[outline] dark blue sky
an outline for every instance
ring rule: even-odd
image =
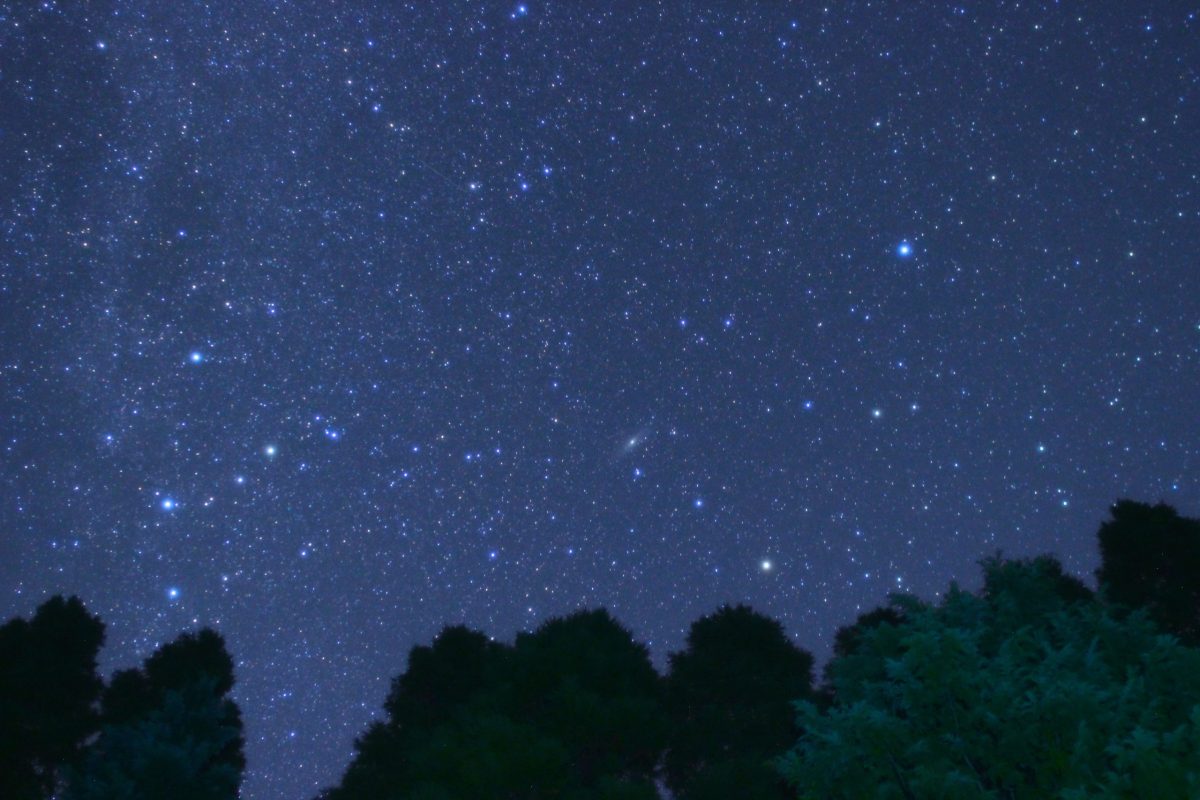
[[[982,554],[1056,552],[1073,572],[1091,576],[1096,526],[1117,497],[1164,501],[1200,513],[1200,18],[1187,3],[771,3],[737,11],[728,3],[169,3],[0,1],[0,615],[27,614],[51,592],[77,593],[109,625],[105,669],[130,665],[186,627],[217,626],[235,654],[250,757],[247,799],[303,798],[334,782],[410,647],[459,620],[502,638],[578,606],[606,605],[662,658],[695,618],[725,601],[744,601],[780,619],[799,643],[823,656],[836,628],[899,589],[930,597],[956,577],[971,586]]]

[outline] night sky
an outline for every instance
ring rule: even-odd
[[[77,593],[108,625],[103,670],[132,665],[186,627],[217,626],[235,656],[250,761],[243,795],[252,800],[304,798],[336,780],[410,648],[457,621],[502,638],[579,607],[605,605],[662,659],[699,615],[738,600],[780,619],[799,644],[824,657],[835,629],[900,589],[930,598],[955,578],[974,586],[981,555],[1053,552],[1090,580],[1098,524],[1117,497],[1169,502],[1190,516],[1200,510],[1200,20],[1190,3],[761,3],[645,3],[0,2],[0,617],[27,614],[51,593]]]

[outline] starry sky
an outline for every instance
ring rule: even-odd
[[[27,614],[50,593],[77,593],[109,626],[103,669],[130,666],[186,627],[217,626],[235,655],[248,742],[247,799],[305,798],[335,781],[411,646],[460,621],[502,638],[579,607],[605,605],[662,659],[697,617],[730,600],[778,617],[799,644],[824,657],[835,629],[899,589],[931,598],[955,577],[972,586],[981,555],[1055,552],[1079,575],[1096,568],[1095,529],[1117,497],[1167,501],[1191,516],[1200,512],[1200,19],[1191,3],[734,3],[198,2],[3,0],[0,24],[0,616]]]

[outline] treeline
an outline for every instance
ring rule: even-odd
[[[0,627],[0,798],[7,800],[118,800],[164,799],[201,800],[236,797],[245,765],[240,710],[228,696],[234,684],[233,662],[221,637],[211,629],[182,634],[147,658],[141,668],[117,671],[106,686],[97,675],[97,656],[104,639],[104,625],[75,598],[54,597],[39,607],[31,620],[15,619]]]
[[[740,798],[1200,798],[1200,521],[1182,518],[1172,508],[1121,501],[1099,531],[1101,563],[1095,592],[1047,556],[1025,560],[983,559],[983,588],[971,594],[953,586],[936,605],[900,594],[836,633],[833,656],[816,682],[811,655],[793,646],[778,623],[743,606],[724,607],[692,624],[683,650],[669,655],[666,675],[656,673],[646,648],[604,610],[583,611],[547,622],[508,645],[461,626],[445,628],[430,645],[412,648],[406,670],[393,680],[381,717],[356,741],[356,754],[338,785],[323,792],[319,800],[462,800],[484,798],[599,800],[653,800],[668,791],[681,800]],[[149,657],[141,668],[117,673],[106,686],[95,674],[104,626],[75,599],[53,598],[29,620],[17,619],[0,628],[0,799],[213,800],[236,797],[243,767],[241,717],[228,695],[233,685],[232,661],[217,633],[184,634]]]

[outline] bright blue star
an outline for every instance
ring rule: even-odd
[[[901,241],[896,248],[896,254],[901,258],[908,258],[912,256],[913,252],[913,246],[907,241]]]
[[[204,354],[200,351],[192,351],[189,355],[189,361],[194,364],[198,364],[202,363],[204,359]]]
[[[161,500],[160,507],[165,511],[172,511],[176,509],[178,503],[173,498],[167,497]]]
[[[169,587],[166,593],[169,600],[178,600],[181,594],[180,590],[176,587]]]
[[[703,498],[698,497],[693,500],[693,506],[698,509],[703,508],[705,502]]]

